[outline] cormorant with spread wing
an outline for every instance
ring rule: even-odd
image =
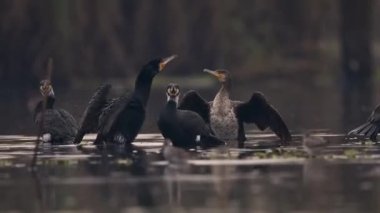
[[[225,145],[225,143],[214,136],[211,131],[209,127],[199,114],[195,112],[188,110],[178,110],[177,107],[178,102],[180,93],[180,87],[176,84],[172,83],[168,85],[166,92],[167,98],[167,103],[165,107],[162,111],[159,118],[158,122],[158,126],[161,132],[165,139],[170,139],[174,146],[185,148],[193,148],[197,146],[197,141],[199,140],[199,145],[206,148],[221,145]]]
[[[133,93],[126,93],[120,97],[115,99],[109,100],[107,98],[111,85],[103,85],[95,92],[88,105],[83,116],[81,126],[77,136],[76,135],[75,143],[79,143],[86,133],[95,131],[98,133],[94,144],[100,144],[104,142],[111,142],[122,143],[128,145],[135,139],[145,119],[145,109],[150,93],[151,86],[153,79],[158,73],[164,69],[166,65],[176,57],[175,55],[169,57],[156,59],[149,62],[143,66],[135,82],[135,87]]]
[[[269,104],[262,93],[254,92],[250,100],[246,102],[234,101],[230,99],[231,81],[229,70],[214,70],[205,69],[204,71],[216,77],[222,85],[219,91],[212,102],[207,102],[195,91],[189,91],[184,97],[179,106],[179,109],[191,110],[197,112],[211,127],[217,137],[223,140],[238,140],[240,147],[246,139],[244,128],[244,123],[255,123],[261,131],[269,127],[281,140],[281,144],[286,145],[291,140],[291,136],[287,127],[280,115],[274,107]]]
[[[42,141],[46,142],[50,142],[53,144],[60,144],[71,143],[74,138],[76,134],[78,129],[78,125],[76,121],[70,113],[63,109],[58,109],[54,108],[55,96],[53,88],[51,84],[50,80],[42,80],[40,83],[40,91],[44,99],[39,102],[34,110],[34,114],[33,118],[38,127],[41,128],[40,131],[42,137]]]
[[[365,123],[356,128],[352,130],[348,133],[349,136],[354,135],[363,135],[368,138],[370,138],[371,141],[376,142],[377,142],[377,135],[380,129],[380,105],[378,105],[373,111]]]

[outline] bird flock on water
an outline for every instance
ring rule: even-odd
[[[204,68],[204,72],[216,78],[221,86],[213,100],[207,101],[195,90],[188,91],[180,98],[181,90],[179,85],[171,82],[166,89],[167,102],[158,116],[157,126],[165,140],[164,144],[163,155],[169,155],[171,150],[183,150],[202,148],[207,148],[223,146],[230,146],[236,142],[238,147],[244,147],[244,143],[247,139],[245,133],[245,124],[255,124],[261,130],[269,129],[279,137],[278,146],[286,146],[291,144],[292,137],[286,124],[278,111],[270,104],[262,93],[255,91],[247,101],[241,101],[233,100],[230,96],[232,85],[231,74],[228,70],[220,69],[212,70]],[[54,144],[80,144],[86,133],[97,133],[96,138],[93,143],[98,146],[105,146],[120,145],[130,149],[145,120],[146,108],[149,98],[152,84],[155,76],[163,71],[177,56],[173,55],[168,57],[151,60],[142,67],[136,79],[133,92],[127,92],[116,98],[108,97],[112,86],[108,84],[101,85],[93,94],[83,114],[79,124],[70,113],[63,109],[55,108],[55,95],[50,76],[40,82],[40,92],[44,98],[35,106],[33,118],[39,129],[38,141]],[[361,136],[375,141],[380,128],[380,105],[372,113],[366,122],[348,133],[348,136]],[[303,144],[306,151],[312,156],[328,144],[324,138],[311,135],[308,133],[303,136]]]

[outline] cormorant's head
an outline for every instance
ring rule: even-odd
[[[174,83],[170,83],[167,87],[166,93],[168,102],[170,100],[174,100],[177,104],[178,102],[180,93],[180,89],[179,85]]]
[[[157,73],[161,72],[166,66],[166,65],[177,57],[177,55],[173,55],[165,58],[161,58],[155,59],[147,63],[142,69],[145,75],[149,75],[150,77],[154,77]]]
[[[50,80],[43,80],[41,81],[40,82],[40,90],[41,94],[45,97],[52,96],[54,96],[54,93],[53,88],[51,84]]]
[[[219,82],[224,83],[230,80],[230,74],[228,70],[219,69],[217,70],[204,69],[203,71],[208,73],[214,76],[218,79]]]

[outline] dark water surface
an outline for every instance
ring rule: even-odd
[[[341,135],[315,133],[330,140],[330,145],[316,158],[308,158],[300,145],[300,136],[295,135],[294,145],[284,148],[270,148],[277,139],[271,134],[250,134],[245,149],[225,148],[202,151],[192,151],[188,165],[168,165],[160,153],[162,138],[157,134],[141,134],[134,144],[140,148],[129,153],[118,149],[105,151],[96,149],[89,141],[93,140],[93,135],[88,136],[83,146],[77,147],[73,145],[52,146],[46,145],[41,146],[37,172],[32,173],[29,168],[34,146],[33,137],[0,136],[0,212],[15,212],[71,211],[84,212],[300,212],[380,212],[380,150],[377,145],[370,143],[346,142]]]

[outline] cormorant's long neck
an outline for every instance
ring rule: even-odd
[[[168,101],[166,107],[167,110],[172,111],[176,111],[177,109],[177,103],[176,101],[171,99],[171,100]]]
[[[219,102],[225,102],[230,100],[229,97],[230,92],[231,88],[231,82],[228,78],[226,81],[222,83],[222,85],[215,98],[214,101]]]
[[[143,104],[145,107],[147,104],[147,102],[149,98],[153,78],[151,78],[147,77],[140,73],[137,78],[136,81],[135,85],[134,94]]]
[[[54,106],[55,100],[55,96],[53,95],[49,95],[48,97],[47,95],[46,102],[46,109],[52,109]]]

